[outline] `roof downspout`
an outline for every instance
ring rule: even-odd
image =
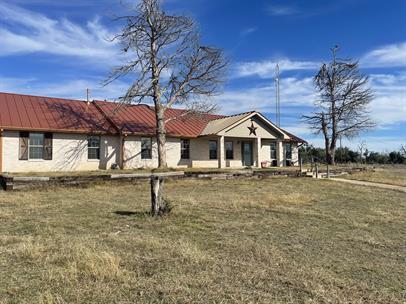
[[[3,163],[3,129],[0,129],[0,175],[3,171],[3,165],[2,167]]]
[[[120,157],[119,162],[120,160],[119,166],[121,170],[124,170],[125,168],[125,143],[127,136],[127,134],[122,134],[121,132],[120,137]]]

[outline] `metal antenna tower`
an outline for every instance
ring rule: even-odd
[[[280,86],[280,71],[279,64],[276,65],[275,77],[276,95],[276,123],[279,128],[280,126]]]

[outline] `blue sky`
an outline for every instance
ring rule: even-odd
[[[171,12],[184,13],[196,19],[199,24],[204,44],[223,48],[230,61],[228,79],[222,95],[216,98],[222,112],[229,114],[257,109],[273,120],[275,104],[274,71],[277,62],[281,67],[281,78],[282,126],[320,147],[323,139],[312,135],[306,127],[300,123],[301,115],[310,112],[315,98],[312,78],[321,64],[330,58],[329,49],[337,44],[341,47],[340,56],[358,58],[363,73],[370,75],[370,83],[375,95],[371,108],[371,114],[378,124],[377,129],[343,144],[353,147],[365,139],[369,150],[386,151],[397,149],[406,142],[406,1],[352,0],[328,1],[310,0],[292,1],[255,0],[249,1],[223,0],[165,0],[164,7]],[[90,88],[92,98],[114,99],[122,95],[129,84],[122,79],[104,88],[100,85],[112,68],[119,63],[118,45],[107,41],[120,29],[120,24],[112,21],[115,15],[125,14],[126,10],[117,0],[75,0],[65,1],[43,0],[0,0],[0,91],[84,99],[86,88]]]

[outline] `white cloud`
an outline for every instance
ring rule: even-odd
[[[320,66],[322,61],[292,60],[288,58],[283,58],[279,60],[269,60],[241,62],[235,64],[232,69],[231,78],[258,77],[266,79],[275,77],[275,72],[276,64],[280,65],[281,72],[288,71],[311,70],[316,71]],[[360,62],[361,68],[406,67],[406,42],[404,43],[394,44],[381,47],[367,53],[361,58]]]
[[[371,116],[378,124],[378,130],[391,129],[395,126],[400,125],[406,125],[406,73],[404,74],[377,74],[371,75],[371,86],[375,96],[371,104]],[[281,79],[281,90],[282,120],[288,116],[290,117],[287,129],[300,136],[301,135],[307,137],[310,133],[305,126],[300,124],[299,120],[302,115],[311,112],[313,105],[313,101],[317,98],[311,77],[300,78],[290,77]],[[223,95],[217,97],[216,100],[225,114],[234,114],[240,112],[250,111],[254,109],[263,112],[270,113],[274,113],[275,101],[275,89],[273,85],[268,86],[254,87],[246,89],[227,90]]]
[[[129,84],[123,81],[118,80],[107,86],[101,86],[102,79],[83,79],[46,83],[40,82],[36,79],[33,78],[27,79],[0,77],[0,91],[6,92],[26,94],[42,96],[58,97],[63,98],[82,99],[86,99],[86,89],[90,89],[90,93],[91,99],[97,99],[102,100],[106,99],[111,100],[115,100],[124,94],[129,87]]]
[[[261,78],[274,78],[275,74],[276,65],[279,64],[281,72],[287,71],[304,70],[315,70],[319,67],[319,63],[310,61],[293,61],[289,59],[282,59],[280,60],[267,60],[256,62],[241,62],[236,64],[233,69],[232,77],[236,78],[243,77],[248,77],[257,76]]]
[[[363,67],[406,67],[406,42],[402,42],[404,43],[393,44],[380,47],[367,53],[361,58],[360,62]]]
[[[406,123],[406,74],[401,73],[399,74],[375,74],[371,75],[371,86],[374,93],[375,97],[371,105],[372,114],[375,120],[381,125],[385,125],[399,123]]]
[[[41,14],[30,11],[14,5],[8,4],[0,0],[0,22],[4,25],[0,32],[0,56],[5,56],[15,54],[23,54],[41,52],[56,55],[61,55],[78,57],[95,60],[107,60],[110,64],[117,55],[117,46],[107,40],[113,35],[100,22],[97,17],[83,26],[72,22],[67,19],[56,20]]]
[[[244,29],[240,32],[242,36],[247,36],[257,31],[259,29],[256,27],[249,27]]]
[[[285,16],[298,14],[299,12],[296,8],[292,6],[274,5],[269,5],[267,11],[268,9],[268,13],[273,16]]]
[[[221,106],[222,112],[229,114],[234,114],[238,112],[242,112],[256,110],[269,113],[274,111],[275,97],[275,87],[271,85],[270,86],[254,87],[246,89],[227,90],[221,95],[215,98],[217,103]],[[282,106],[286,108],[286,110],[292,110],[293,113],[297,112],[296,107],[311,106],[313,101],[315,98],[313,87],[312,79],[311,77],[299,79],[300,78],[289,77],[291,78],[282,78],[280,83],[281,87],[281,98]]]

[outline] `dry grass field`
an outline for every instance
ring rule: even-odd
[[[396,185],[401,186],[406,186],[406,165],[397,165],[393,166],[388,165],[384,166],[378,167],[371,171],[361,172],[346,176],[346,178],[351,179],[363,181],[367,181],[388,184]]]
[[[149,189],[147,183],[134,185],[102,184],[80,189],[59,188],[46,191],[11,193],[0,192],[0,303],[250,303],[406,303],[406,194],[398,192],[344,184],[325,180],[276,178],[263,180],[197,181],[174,181],[167,184],[167,193],[175,207],[171,215],[163,219],[152,219],[145,214],[149,206]]]

